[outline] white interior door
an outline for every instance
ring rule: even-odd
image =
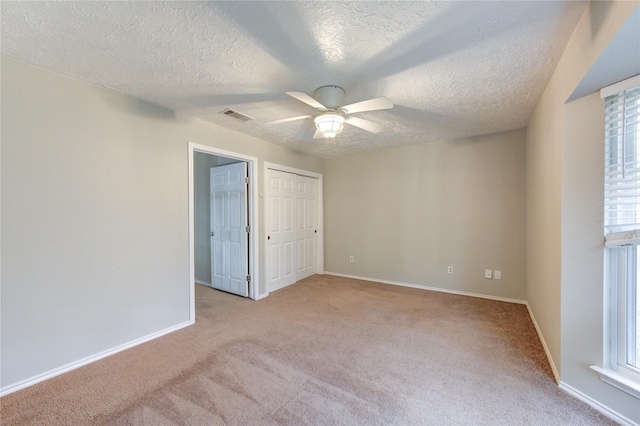
[[[295,206],[295,193],[296,175],[274,170],[267,170],[268,197],[266,201],[267,225],[267,271],[267,285],[268,291],[274,291],[296,282],[295,257],[295,242],[296,234],[294,210]]]
[[[210,168],[211,212],[211,264],[212,286],[218,289],[243,296],[248,298],[248,244],[247,185],[246,181],[247,173],[247,165],[243,162]]]
[[[317,245],[317,197],[318,179],[304,176],[296,176],[296,256],[297,260],[296,275],[297,280],[303,279],[316,273]]]

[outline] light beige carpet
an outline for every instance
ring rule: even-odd
[[[196,324],[0,399],[2,425],[110,424],[251,425],[586,425],[616,424],[586,405],[563,393],[554,383],[548,363],[525,306],[515,304],[328,276],[313,276],[256,302],[197,285]]]

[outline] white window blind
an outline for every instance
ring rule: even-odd
[[[608,234],[640,229],[640,85],[605,98],[605,219],[605,233]]]

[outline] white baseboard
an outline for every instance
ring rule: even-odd
[[[196,285],[197,284],[204,285],[209,287],[213,286],[211,285],[213,284],[209,283],[199,280],[195,280]]]
[[[618,423],[624,426],[640,426],[639,424],[625,417],[579,391],[563,382],[559,382],[559,388],[571,396],[585,403],[604,415]]]
[[[383,280],[372,278],[338,273],[325,271],[324,273],[329,275],[374,282],[401,286],[446,293],[467,296],[487,299],[522,304],[526,304],[525,300],[507,298],[495,296],[479,294],[461,291],[419,285],[387,280]]]
[[[62,374],[99,360],[122,351],[133,347],[175,331],[193,324],[191,321],[187,321],[168,328],[118,346],[51,370],[13,384],[7,386],[0,389],[0,397],[1,397],[36,384]]]
[[[262,294],[258,294],[254,300],[256,300],[257,301],[267,297],[270,293],[268,292],[266,292]]]
[[[549,363],[551,367],[554,378],[557,384],[561,384],[559,371],[558,371],[545,340],[542,333],[529,304],[525,302],[530,317],[533,323],[546,355]]]

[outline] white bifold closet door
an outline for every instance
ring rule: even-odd
[[[268,169],[267,174],[267,187],[268,197],[266,201],[267,227],[267,291],[275,291],[316,273],[317,269],[317,214],[318,184],[317,179],[276,170]]]
[[[243,162],[227,165],[210,168],[211,211],[211,263],[212,287],[225,291],[243,296],[248,298],[248,244],[247,185],[246,181],[247,171],[247,164]]]
[[[296,176],[296,256],[297,260],[296,265],[296,279],[300,280],[316,273],[317,245],[317,187],[318,189],[317,179],[303,176]]]

